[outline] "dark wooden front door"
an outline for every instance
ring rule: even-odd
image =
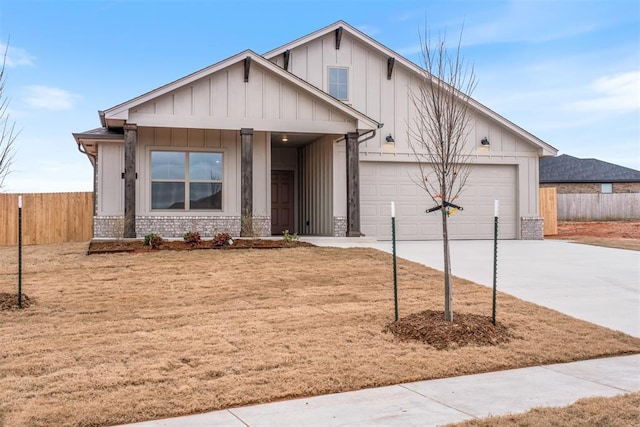
[[[272,235],[282,235],[283,231],[288,230],[292,233],[295,232],[294,227],[294,175],[293,171],[271,170],[271,209]]]

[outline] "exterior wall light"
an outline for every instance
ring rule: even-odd
[[[288,142],[288,138],[286,134],[284,136],[283,134],[281,141],[284,143]]]
[[[482,143],[480,144],[484,146],[488,146],[490,145],[490,141],[486,138],[488,137],[484,137],[480,142]]]
[[[395,142],[395,141],[391,134],[388,134],[385,139],[388,144],[394,144]]]

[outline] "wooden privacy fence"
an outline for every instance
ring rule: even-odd
[[[71,193],[27,193],[22,196],[22,242],[26,245],[89,241],[92,237],[93,207],[93,197],[91,192],[75,192]],[[17,245],[18,221],[18,194],[0,194],[0,245]]]
[[[539,214],[544,220],[543,225],[544,235],[558,235],[557,212],[557,207],[556,188],[553,187],[549,188],[539,188]]]
[[[557,196],[558,210],[558,219],[565,221],[596,221],[619,220],[636,220],[640,219],[640,193],[614,193],[612,194],[560,194]]]

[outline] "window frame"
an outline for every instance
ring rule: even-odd
[[[601,194],[612,194],[613,192],[613,183],[601,183],[600,186],[600,190]],[[606,187],[609,191],[605,191],[605,185],[609,187]]]
[[[148,158],[149,166],[149,194],[148,198],[149,202],[149,211],[154,212],[189,212],[193,213],[204,212],[220,212],[224,211],[225,195],[224,179],[225,175],[225,153],[221,151],[166,149],[150,149]],[[181,153],[184,157],[184,176],[182,179],[172,178],[153,179],[153,152],[174,153]],[[184,187],[184,207],[180,209],[162,208],[153,208],[153,182],[161,183],[181,183]],[[216,154],[220,155],[221,167],[221,179],[217,180],[190,179],[191,154]],[[221,188],[221,193],[220,208],[205,209],[191,208],[190,188],[190,184],[199,184],[197,183],[214,184],[219,184]]]
[[[346,66],[336,65],[327,65],[326,86],[326,92],[333,97],[343,102],[348,103],[351,98],[350,94],[351,92],[351,72],[350,67]],[[346,76],[346,98],[341,98],[331,93],[331,88],[330,75],[332,69],[345,70],[347,75]]]

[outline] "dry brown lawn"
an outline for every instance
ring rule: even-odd
[[[603,397],[588,398],[579,400],[573,404],[560,408],[535,408],[523,414],[510,415],[498,417],[492,417],[455,424],[448,426],[465,427],[545,427],[552,426],[575,427],[591,426],[614,427],[628,427],[640,425],[640,393],[632,393],[609,398]]]
[[[558,223],[558,234],[554,236],[545,236],[545,238],[570,240],[576,243],[621,249],[640,251],[640,221],[610,221],[572,222],[567,221]]]
[[[420,343],[400,341],[382,330],[393,318],[391,255],[370,249],[306,248],[263,250],[161,252],[142,254],[85,255],[87,243],[25,247],[24,254],[24,292],[36,302],[25,310],[0,311],[0,426],[83,426],[116,424],[195,413],[248,404],[466,374],[640,352],[640,339],[602,328],[502,294],[498,298],[498,319],[516,338],[496,346],[464,347],[441,351]],[[401,317],[427,309],[442,309],[443,295],[441,272],[399,259],[398,270]],[[459,313],[491,315],[491,290],[461,279],[454,280],[455,308]],[[16,247],[0,247],[0,292],[16,291]]]

